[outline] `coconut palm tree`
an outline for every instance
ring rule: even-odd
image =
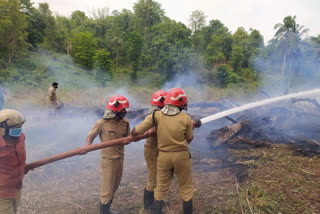
[[[311,41],[313,46],[313,60],[318,63],[320,63],[320,34],[316,37],[311,37]]]
[[[279,23],[274,26],[274,29],[277,30],[275,34],[275,38],[274,42],[276,43],[277,50],[283,55],[282,76],[282,82],[281,80],[282,87],[287,91],[289,87],[292,74],[295,70],[295,62],[298,56],[302,54],[302,50],[304,45],[303,38],[307,33],[310,30],[303,27],[305,26],[297,24],[295,20],[297,16],[288,16],[283,19],[283,23]],[[289,64],[289,70],[290,71],[286,72],[286,65]]]

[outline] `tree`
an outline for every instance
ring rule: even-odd
[[[21,6],[22,11],[27,15],[30,15],[34,9],[33,4],[31,1],[32,0],[20,0]]]
[[[135,26],[136,30],[144,35],[151,30],[152,26],[157,25],[155,24],[161,23],[164,17],[164,12],[162,8],[161,7],[160,3],[157,2],[152,0],[139,0],[138,2],[134,3],[133,10],[134,8]]]
[[[84,12],[77,10],[73,12],[72,11],[71,18],[71,27],[74,28],[78,27],[84,24],[88,18],[85,14]]]
[[[72,45],[72,49],[71,50],[72,56],[75,62],[87,69],[92,69],[93,67],[95,53],[96,55],[97,42],[91,33],[87,32],[81,32],[77,34],[74,34],[71,40]]]
[[[210,68],[213,64],[220,63],[224,63],[226,62],[226,58],[223,53],[222,50],[224,44],[223,43],[223,37],[215,35],[214,36],[213,34],[211,43],[208,45],[207,50],[207,62]]]
[[[0,0],[0,12],[1,10],[0,17],[0,45],[1,49],[5,50],[8,56],[8,63],[11,64],[12,58],[15,54],[17,50],[23,48],[27,46],[27,41],[26,43],[27,35],[26,30],[27,26],[26,19],[26,15],[22,11],[21,5],[19,0]]]
[[[146,54],[150,57],[150,64],[144,64],[153,70],[165,75],[167,79],[169,79],[176,75],[178,72],[183,73],[187,68],[191,60],[189,59],[191,44],[190,38],[191,30],[186,27],[183,23],[178,23],[173,20],[168,19],[164,22],[154,26],[152,29],[152,39],[151,45]]]
[[[231,68],[226,65],[222,65],[217,67],[217,76],[219,83],[220,87],[224,87],[223,88],[228,86],[228,84],[233,83],[237,83],[241,82],[240,78],[237,74],[233,72]]]
[[[248,44],[247,42],[248,48],[248,52],[250,53],[249,62],[250,67],[254,58],[256,58],[261,50],[264,46],[263,37],[258,30],[254,29],[250,29],[250,33],[248,37]]]
[[[221,36],[222,35],[230,37],[231,35],[227,27],[225,27],[223,23],[219,20],[211,20],[208,26],[203,27],[201,31],[204,36],[205,44],[205,48],[207,48],[207,47],[211,41],[213,35]],[[231,52],[231,45],[230,47],[230,54]],[[232,41],[231,42],[232,44]]]
[[[69,19],[63,16],[57,15],[56,16],[56,24],[55,29],[57,33],[57,38],[56,38],[58,45],[60,51],[65,53],[68,55],[70,55],[71,47],[71,24]]]
[[[312,48],[313,50],[313,61],[317,62],[315,63],[320,63],[320,34],[316,37],[311,37],[311,41],[313,46]]]
[[[212,68],[217,65],[226,63],[230,60],[231,56],[233,39],[231,34],[227,27],[225,27],[221,21],[217,20],[211,20],[208,26],[203,27],[200,32],[203,36],[204,40],[204,47],[206,51],[205,54],[206,65],[207,65],[209,69]]]
[[[95,61],[100,68],[102,70],[106,72],[110,72],[110,71],[112,67],[112,61],[109,56],[110,56],[110,52],[107,51],[107,49],[99,49],[101,50],[97,50],[95,56],[93,57]]]
[[[137,32],[130,32],[128,36],[128,47],[127,51],[128,51],[129,62],[133,69],[132,76],[132,80],[136,80],[137,76],[137,72],[140,66],[140,59],[142,50],[143,42],[143,37]]]
[[[189,22],[189,26],[190,26],[193,33],[197,32],[197,31],[201,30],[201,28],[205,26],[206,22],[206,17],[203,11],[199,10],[194,10],[196,11],[193,11],[188,20]]]
[[[111,51],[111,55],[115,60],[116,68],[118,68],[119,64],[126,64],[128,61],[127,48],[126,48],[128,36],[131,31],[133,31],[133,27],[134,19],[133,14],[131,11],[123,9],[121,12],[115,11],[112,12],[113,16],[112,15],[112,20],[108,21],[110,22],[110,27],[105,35],[105,40],[109,41],[107,44],[108,49]]]
[[[91,16],[92,16],[97,26],[96,35],[94,36],[102,38],[104,37],[108,27],[109,27],[108,19],[109,13],[109,8],[105,7],[106,8],[92,10],[91,12]]]
[[[283,59],[281,84],[285,91],[288,91],[292,72],[295,69],[293,63],[301,50],[302,41],[301,43],[302,38],[309,30],[303,28],[305,27],[298,24],[295,22],[296,16],[288,16],[283,19],[283,23],[279,23],[274,26],[274,29],[277,30],[275,34],[275,38],[274,42],[276,43],[277,49],[283,56]],[[286,66],[287,58],[289,58],[289,72],[286,72]],[[284,80],[287,79],[287,81]]]
[[[192,45],[194,49],[201,53],[202,51],[203,53],[205,43],[204,36],[202,33],[203,32],[198,31],[194,33],[191,38]]]
[[[188,20],[189,22],[189,26],[190,26],[193,33],[191,40],[193,48],[197,50],[199,52],[203,52],[205,49],[205,36],[203,32],[202,33],[202,29],[205,25],[206,19],[206,17],[203,11],[198,10],[194,10],[196,11],[193,11]]]
[[[52,16],[52,13],[49,7],[48,3],[39,3],[39,7],[38,10],[43,21],[45,25],[43,42],[41,45],[42,48],[59,52],[64,52],[64,49],[63,38],[61,38],[61,34],[58,33],[56,26],[56,20],[54,16]]]
[[[234,71],[239,73],[241,68],[244,67],[248,67],[249,56],[250,52],[249,54],[247,43],[248,43],[248,34],[244,28],[243,27],[239,27],[232,37],[233,37],[232,49],[231,58],[231,64],[234,70]]]
[[[231,64],[235,72],[239,72],[243,64],[244,60],[244,55],[243,51],[244,52],[242,47],[240,46],[235,45],[232,49]]]
[[[28,25],[26,29],[28,36],[28,43],[29,43],[34,47],[32,48],[37,48],[39,44],[43,43],[46,25],[45,21],[43,18],[43,17],[37,9],[33,8],[32,8],[28,14],[27,17],[27,21]]]
[[[97,50],[95,55],[93,58],[95,61],[98,67],[98,71],[96,75],[99,81],[102,82],[102,85],[105,86],[105,82],[110,79],[112,79],[112,75],[111,71],[112,65],[112,61],[109,56],[110,56],[110,52],[107,51],[107,49],[99,49],[101,50]]]
[[[226,63],[231,57],[233,39],[231,34],[228,32],[220,32],[222,33],[214,34],[212,35],[210,43],[207,45],[206,52],[206,57],[207,65],[210,67],[217,63]]]
[[[100,34],[102,32],[98,32],[102,29],[98,29],[98,23],[94,20],[87,17],[84,12],[77,10],[71,14],[70,26],[71,30],[71,34],[76,33],[85,32],[89,32],[96,36]]]

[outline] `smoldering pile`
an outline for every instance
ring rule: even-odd
[[[283,143],[292,145],[298,150],[314,153],[320,153],[320,106],[316,99],[303,98],[305,99],[292,99],[289,101],[278,104],[264,106],[257,109],[242,112],[233,116],[237,122],[231,125],[215,130],[211,131],[207,139],[210,144],[211,148],[218,148],[224,146],[240,149],[249,145],[258,147],[263,146],[267,146],[271,143]]]

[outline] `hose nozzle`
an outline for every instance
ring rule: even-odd
[[[193,120],[194,126],[196,128],[200,128],[200,127],[202,124],[200,119],[196,118]]]

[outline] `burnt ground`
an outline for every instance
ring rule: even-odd
[[[269,147],[263,147],[257,148],[253,146],[242,150],[224,149],[203,152],[192,148],[193,164],[193,175],[195,188],[194,201],[194,213],[199,214],[222,213],[241,213],[241,205],[244,213],[319,213],[320,207],[320,163],[319,156],[310,155],[299,152],[290,146],[279,144],[275,144]],[[46,166],[29,173],[25,178],[22,204],[20,208],[20,213],[41,213],[45,214],[78,213],[88,213],[97,214],[99,205],[99,153],[95,152],[87,157],[77,157]],[[146,182],[147,173],[142,154],[143,143],[128,146],[123,177],[120,187],[115,196],[113,207],[127,214],[137,214],[142,206],[143,189]],[[182,213],[182,206],[177,185],[174,181],[168,195],[168,201],[165,213]],[[238,183],[238,194],[236,181]]]
[[[311,214],[320,213],[320,154],[289,144],[280,142],[263,144],[248,144],[240,139],[231,146],[226,145],[215,148],[211,147],[205,138],[212,129],[217,129],[216,125],[211,124],[195,131],[195,138],[191,145],[191,150],[193,165],[193,175],[195,191],[194,198],[194,214],[265,213]],[[19,210],[19,214],[82,214],[99,214],[99,152],[91,152],[84,156],[77,156],[41,167],[27,174],[24,180],[23,198]],[[69,121],[39,125],[36,132],[30,132],[37,127],[32,127],[27,134],[27,142],[28,162],[74,148],[83,145],[85,137],[94,121],[83,118],[75,120]],[[143,155],[143,141],[126,146],[125,164],[122,181],[114,199],[112,207],[120,210],[124,214],[141,214],[143,190],[145,186],[147,177],[147,171]],[[167,197],[167,201],[163,211],[167,214],[175,214],[182,213],[182,204],[176,182],[174,180]],[[224,121],[220,126],[231,125],[229,121]],[[38,136],[39,130],[42,135]]]

